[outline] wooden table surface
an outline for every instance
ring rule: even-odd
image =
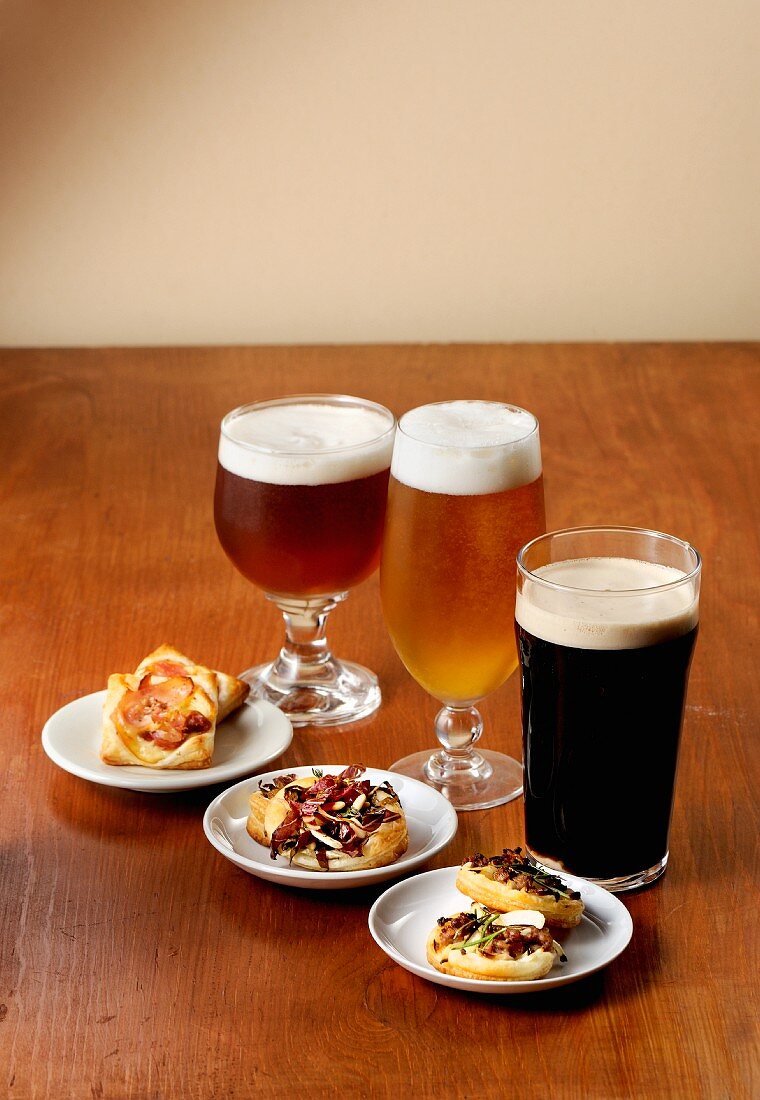
[[[0,352],[3,626],[0,644],[2,737],[0,1084],[9,1097],[223,1098],[253,1096],[579,1097],[583,1098],[760,1096],[756,1053],[758,678],[756,646],[759,347],[747,345],[576,345],[21,351]],[[273,655],[281,639],[277,613],[236,573],[216,542],[211,507],[219,419],[236,404],[283,393],[337,391],[369,396],[400,412],[422,402],[460,396],[504,399],[533,409],[541,420],[549,526],[613,523],[653,526],[691,540],[704,554],[702,630],[692,671],[668,873],[658,886],[623,898],[635,921],[632,945],[607,971],[557,991],[501,998],[464,994],[424,982],[391,963],[368,936],[366,913],[382,887],[329,894],[289,890],[251,878],[218,855],[203,838],[201,815],[218,788],[161,797],[92,785],[58,770],[41,751],[40,731],[47,716],[69,700],[104,686],[108,672],[128,669],[163,640],[231,672]],[[408,751],[432,746],[433,701],[408,677],[386,638],[374,577],[333,614],[333,649],[373,666],[381,678],[385,705],[371,720],[332,732],[298,731],[282,765],[353,760],[384,767]],[[460,815],[459,834],[431,866],[452,865],[474,849],[493,850],[522,841],[522,804],[518,801],[496,810]],[[520,754],[517,683],[515,678],[484,704],[485,745]]]

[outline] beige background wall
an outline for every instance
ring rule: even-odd
[[[753,0],[186,0],[0,0],[0,343],[19,344],[760,338],[760,4]]]

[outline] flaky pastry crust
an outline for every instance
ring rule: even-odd
[[[465,948],[464,954],[458,945],[445,945],[439,941],[437,926],[431,932],[426,943],[426,956],[431,965],[441,973],[467,978],[488,981],[529,981],[544,977],[552,968],[556,957],[553,950],[536,950],[515,959],[505,956],[489,958],[479,953],[476,948]]]
[[[197,769],[209,767],[212,759],[217,712],[217,686],[215,676],[211,671],[197,669],[192,679],[192,689],[181,705],[184,713],[195,712],[207,720],[210,727],[202,732],[189,734],[176,748],[162,748],[153,740],[146,740],[126,718],[123,705],[128,697],[139,691],[144,677],[132,674],[128,675],[114,674],[109,677],[107,694],[104,706],[100,760],[109,765],[136,765],[158,769]]]
[[[218,703],[217,725],[226,719],[232,712],[240,707],[250,693],[250,687],[247,683],[228,674],[199,665],[183,654],[170,644],[164,643],[143,659],[135,672],[139,677],[156,669],[170,672],[172,665],[183,668],[187,675],[193,675],[194,670],[199,669],[209,672],[216,678]]]
[[[580,922],[584,907],[581,900],[531,892],[494,879],[495,867],[489,865],[473,870],[471,864],[465,863],[457,873],[456,886],[468,898],[490,908],[503,912],[522,910],[534,910],[543,914],[547,923],[555,927],[568,929],[577,926]]]

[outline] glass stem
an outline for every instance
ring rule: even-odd
[[[444,706],[436,717],[435,724],[436,733],[446,755],[463,766],[471,767],[475,753],[473,747],[482,735],[483,723],[479,711],[474,707],[462,707]]]
[[[285,624],[285,642],[274,665],[278,674],[296,680],[329,664],[333,660],[326,636],[327,617],[337,604],[346,598],[347,592],[335,595],[300,598],[275,596],[267,596],[281,611]]]

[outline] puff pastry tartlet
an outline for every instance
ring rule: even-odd
[[[426,949],[427,958],[431,965],[444,974],[489,981],[522,981],[539,979],[548,974],[557,959],[566,960],[562,949],[545,926],[543,915],[537,911],[505,914],[476,904],[470,910],[440,918],[428,938]]]
[[[234,678],[197,664],[170,646],[164,645],[144,659],[133,674],[114,674],[109,677],[103,716],[101,760],[110,765],[136,765],[160,769],[196,769],[209,767],[212,762],[216,724],[243,702],[248,692],[248,685]]]
[[[559,876],[548,873],[519,847],[514,849],[504,849],[501,855],[487,857],[479,853],[473,856],[462,865],[456,879],[456,887],[469,898],[494,910],[505,912],[521,910],[534,910],[542,913],[549,924],[559,928],[571,928],[579,925],[584,907],[579,893],[570,889]]]
[[[205,667],[197,664],[170,645],[164,643],[142,660],[136,671],[136,675],[142,676],[149,672],[158,676],[192,675],[193,669]],[[217,724],[221,722],[243,704],[249,693],[251,687],[246,682],[218,670],[204,669],[213,673],[217,683],[218,705]]]
[[[352,765],[337,775],[324,775],[317,769],[309,776],[297,778],[293,775],[282,775],[269,784],[262,784],[250,797],[247,831],[254,840],[269,847],[273,860],[279,855],[287,857],[292,864],[308,870],[347,872],[385,866],[399,858],[408,848],[408,836],[405,815],[397,795],[388,782],[377,785],[360,778],[366,769],[361,765]]]

